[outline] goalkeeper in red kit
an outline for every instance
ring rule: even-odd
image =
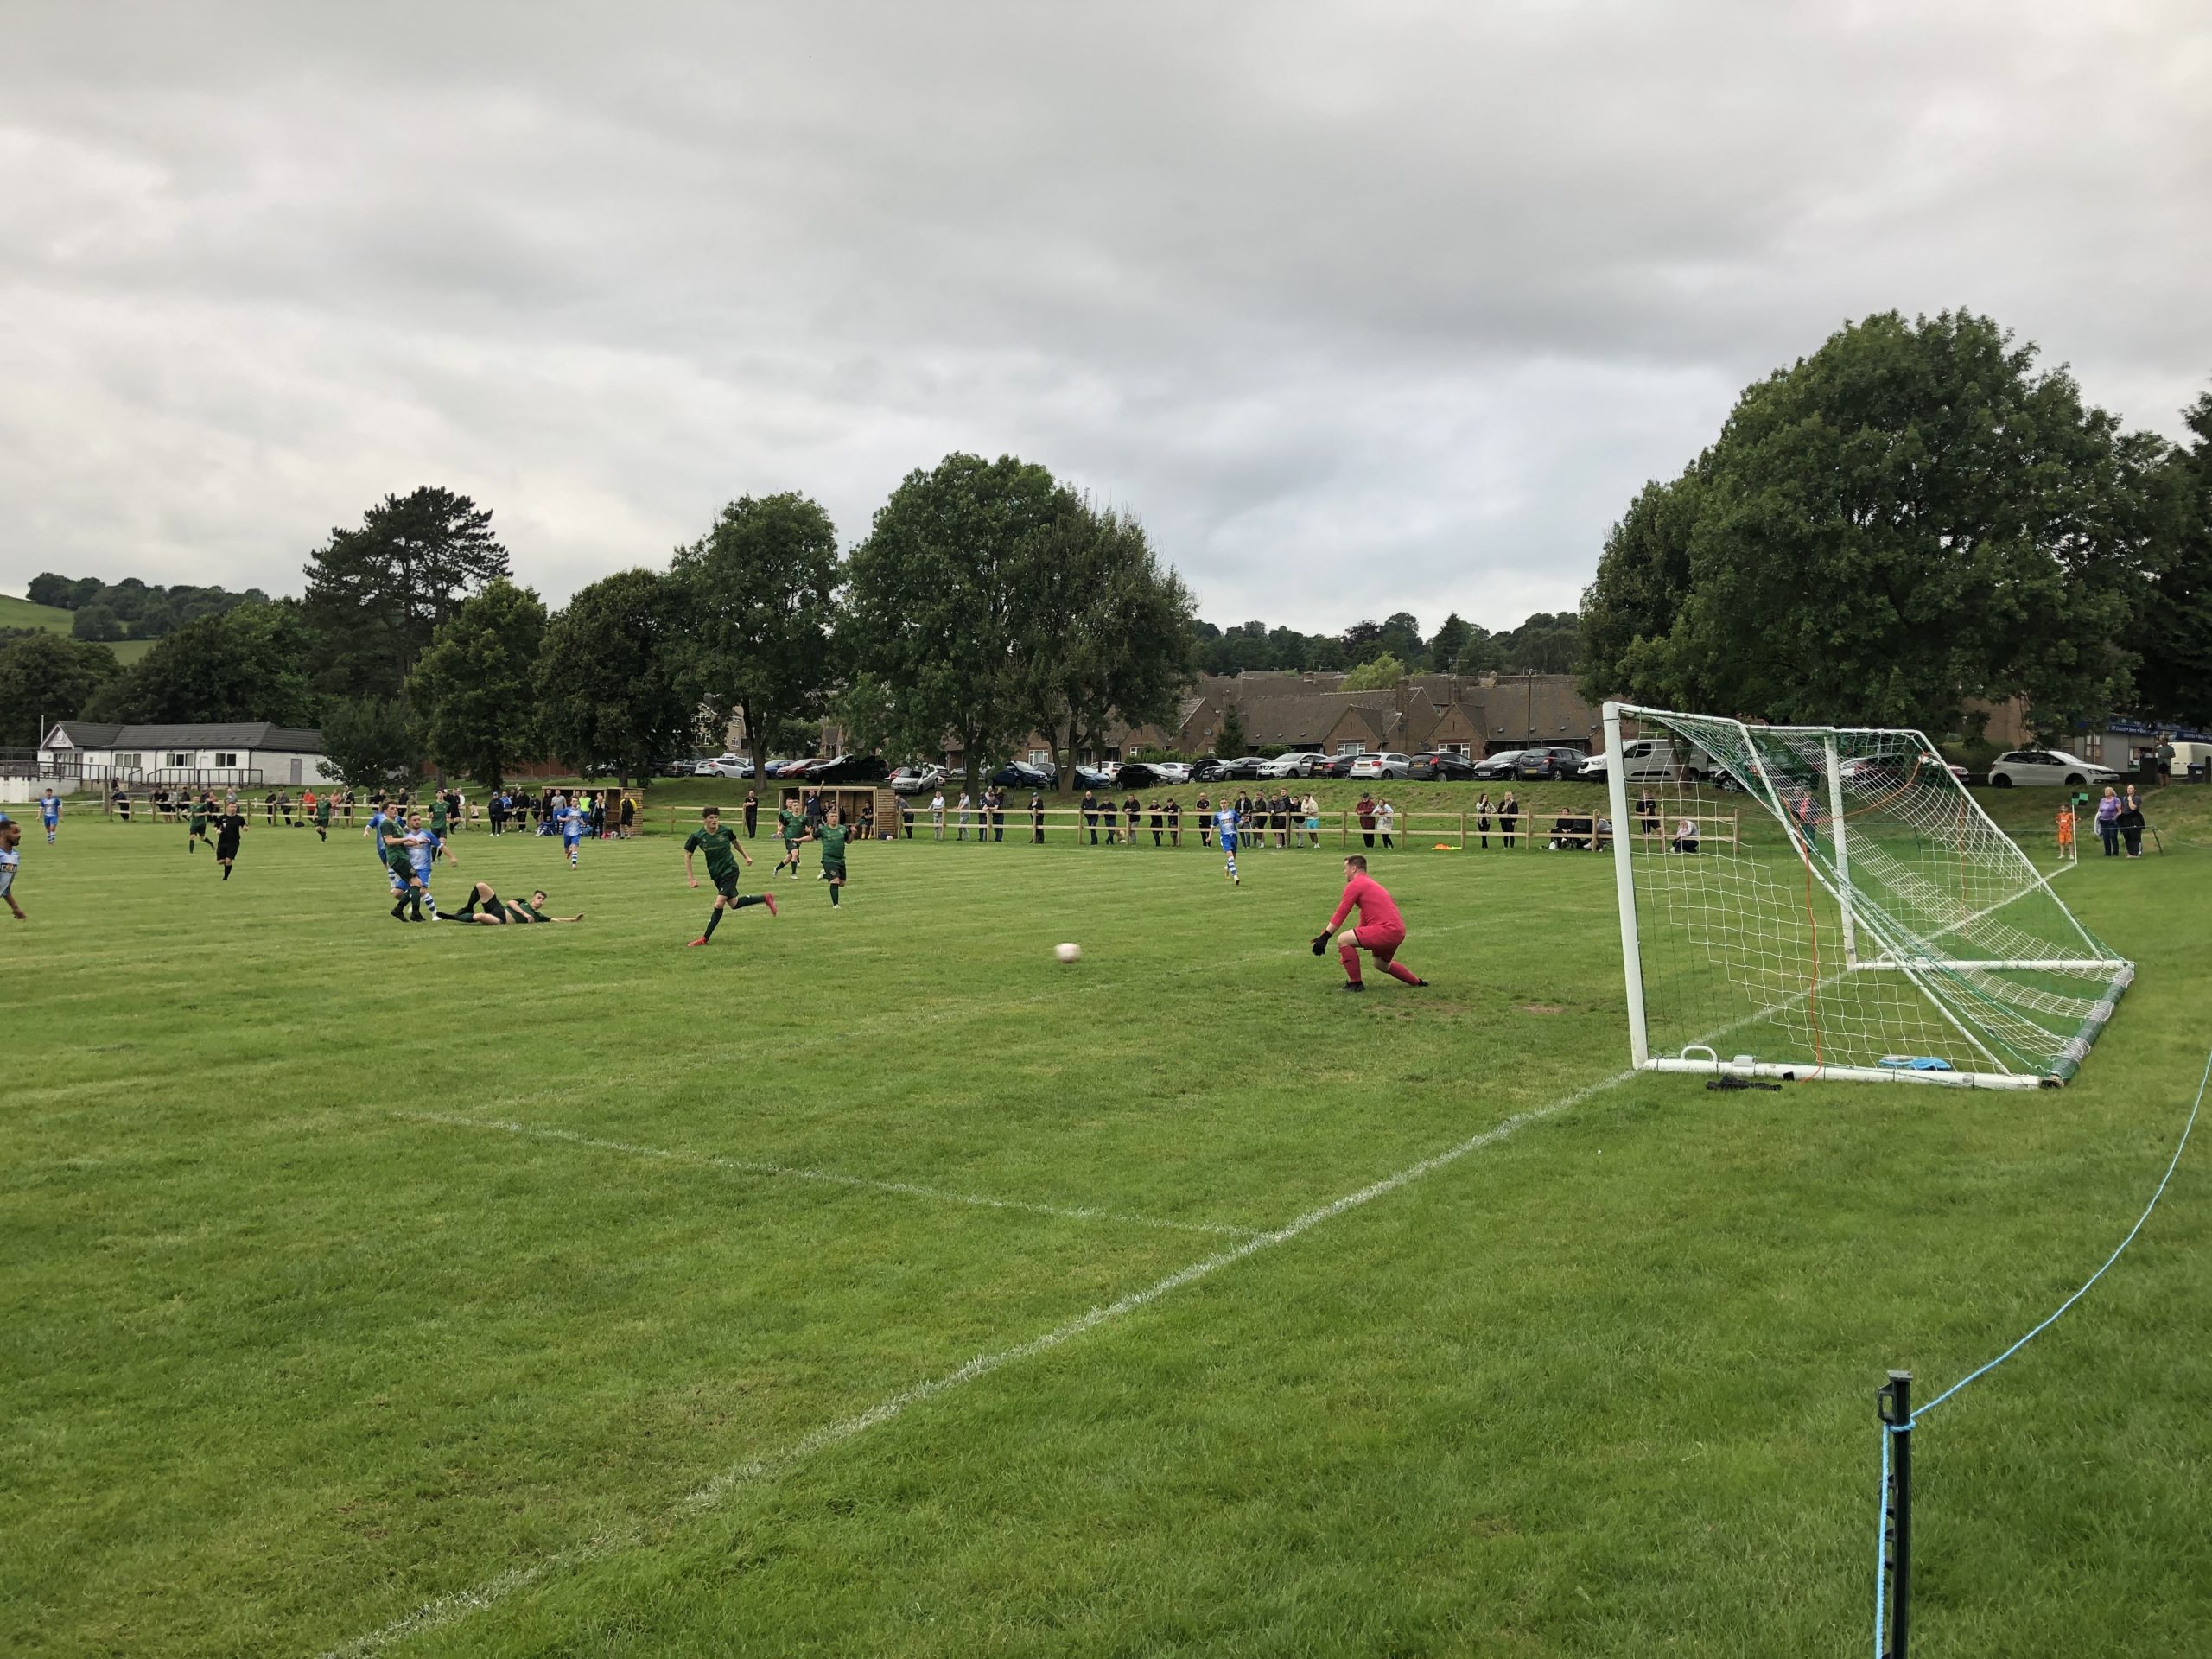
[[[1364,990],[1357,952],[1363,948],[1372,955],[1377,967],[1404,983],[1418,987],[1428,983],[1393,959],[1407,937],[1403,920],[1387,891],[1368,874],[1365,858],[1354,855],[1344,861],[1346,884],[1340,901],[1325,929],[1311,941],[1314,955],[1323,955],[1330,938],[1356,907],[1359,912],[1360,923],[1344,936],[1338,948],[1346,977],[1345,989],[1352,993]]]

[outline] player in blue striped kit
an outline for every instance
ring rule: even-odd
[[[1234,886],[1242,886],[1236,866],[1236,854],[1238,843],[1239,816],[1234,805],[1225,804],[1215,815],[1215,823],[1221,847],[1225,855],[1225,874]]]
[[[561,829],[563,846],[572,868],[577,868],[579,847],[586,829],[587,813],[571,798],[556,816]]]

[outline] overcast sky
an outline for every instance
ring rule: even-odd
[[[1003,3],[236,5],[0,3],[0,588],[44,570],[296,591],[305,551],[385,493],[439,482],[490,505],[521,578],[555,601],[608,570],[664,560],[735,495],[798,488],[826,504],[849,544],[899,477],[956,449],[1020,454],[1138,514],[1213,618],[1326,627],[1407,608],[1430,628],[1451,608],[1495,628],[1577,601],[1607,527],[1645,478],[1672,475],[1711,438],[1740,388],[1867,312],[1971,307],[2070,363],[2091,400],[2169,434],[2212,369],[2212,7],[2192,3]]]

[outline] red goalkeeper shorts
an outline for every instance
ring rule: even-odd
[[[1402,926],[1386,926],[1376,925],[1364,925],[1353,929],[1351,938],[1358,947],[1368,950],[1380,957],[1387,958],[1405,942],[1406,933]]]

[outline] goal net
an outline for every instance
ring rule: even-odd
[[[1610,703],[1604,709],[1614,852],[1634,1062],[1643,1069],[2014,1087],[2062,1084],[2075,1073],[2132,977],[2133,969],[2075,919],[2026,855],[1983,811],[1918,731],[1748,725],[1731,719]]]

